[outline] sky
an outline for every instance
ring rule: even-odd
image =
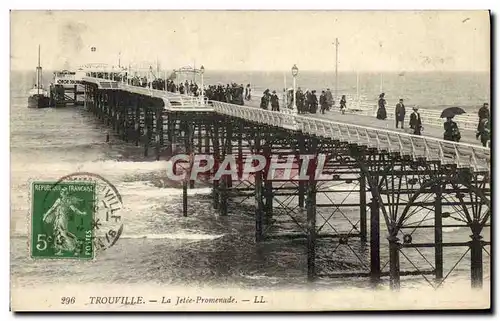
[[[204,66],[206,70],[249,70],[286,71],[296,64],[300,70],[335,71],[335,37],[339,40],[338,55],[338,71],[396,72],[407,71],[490,71],[490,24],[488,11],[11,11],[11,70],[33,70],[37,63],[37,46],[41,44],[41,61],[44,69],[75,69],[84,63],[104,63],[117,65],[120,56],[121,64],[144,68],[158,61],[161,69],[169,70],[188,65]]]

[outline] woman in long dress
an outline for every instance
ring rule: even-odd
[[[386,93],[381,93],[379,97],[378,104],[377,116],[375,117],[378,119],[384,120],[387,118],[387,114],[385,106],[386,105],[385,94]]]

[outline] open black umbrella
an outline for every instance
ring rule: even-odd
[[[462,108],[458,107],[451,107],[447,108],[442,111],[441,118],[447,118],[451,117],[451,118],[457,115],[460,115],[466,113]]]

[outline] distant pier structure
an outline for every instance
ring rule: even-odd
[[[64,107],[68,105],[72,105],[75,106],[84,104],[83,96],[84,92],[83,90],[83,86],[80,80],[83,72],[81,68],[77,71],[62,70],[54,72],[54,80],[50,87],[50,94],[51,106],[56,107]]]
[[[460,271],[469,273],[472,287],[481,288],[490,262],[491,175],[490,150],[481,146],[458,143],[371,127],[372,118],[366,116],[366,127],[301,115],[289,110],[279,112],[215,101],[172,92],[127,84],[126,75],[108,70],[89,70],[80,80],[84,90],[85,108],[113,130],[123,140],[144,148],[144,155],[156,155],[156,160],[179,149],[188,154],[211,154],[219,165],[229,155],[235,156],[239,165],[237,179],[229,175],[222,176],[220,180],[211,182],[213,206],[222,217],[237,213],[242,204],[253,207],[255,224],[254,235],[256,242],[301,240],[306,252],[307,276],[310,281],[323,277],[343,278],[366,277],[375,285],[387,282],[393,290],[421,279],[436,289]],[[266,157],[293,158],[296,168],[304,170],[311,178],[307,182],[291,178],[267,180],[268,166],[244,179],[241,166],[251,154],[260,154]],[[313,160],[306,168],[299,155],[326,155],[323,173],[332,175],[326,180],[313,178],[318,162]],[[194,184],[184,180],[183,215],[190,214],[186,189]]]

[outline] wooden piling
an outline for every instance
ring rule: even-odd
[[[157,162],[160,158],[161,148],[162,143],[161,138],[163,135],[163,125],[162,108],[156,107],[156,127],[155,134],[156,158]]]
[[[483,250],[482,245],[483,247],[482,240],[481,242],[482,237],[480,234],[481,229],[480,222],[474,220],[471,226],[472,233],[471,237],[470,246],[471,278],[471,284],[472,288],[478,289],[482,288],[483,284],[483,256],[482,252]]]
[[[183,216],[186,217],[187,217],[188,212],[187,207],[188,203],[187,194],[188,180],[187,178],[183,180]]]
[[[141,138],[140,120],[140,116],[141,112],[139,104],[140,103],[138,95],[134,95],[133,104],[134,104],[135,116],[134,128],[135,130],[135,146],[139,146],[140,136]]]
[[[242,144],[243,128],[243,123],[239,121],[238,125],[237,146],[237,154],[238,174],[238,178],[241,179],[242,178],[244,166],[243,161],[243,148]]]
[[[130,138],[133,128],[133,121],[135,113],[135,111],[133,108],[131,101],[131,94],[127,92],[124,93],[124,98],[125,102],[124,103],[127,107],[126,131],[125,138],[125,142],[129,142]]]
[[[435,256],[435,279],[438,283],[442,280],[443,276],[443,238],[442,215],[442,187],[440,184],[435,187],[435,191],[434,230]]]
[[[194,146],[194,124],[192,124],[188,122],[186,122],[186,129],[185,133],[186,137],[186,153],[191,156],[193,155],[195,147]],[[193,190],[195,183],[195,181],[190,179],[189,182],[189,188]]]
[[[264,187],[265,209],[265,221],[267,225],[272,221],[273,213],[273,185],[272,181],[269,177],[271,158],[271,151],[272,149],[269,141],[266,139],[266,143],[263,148],[263,153],[266,160],[266,169],[264,173],[265,176],[264,181]]]
[[[366,178],[363,172],[360,175],[359,182],[360,204],[360,239],[363,243],[367,241],[367,212],[366,189]]]
[[[212,173],[213,181],[212,180],[213,187],[212,192],[213,208],[218,210],[219,206],[219,199],[220,201],[219,192],[219,181],[215,179],[215,175],[219,169],[220,161],[219,135],[219,125],[214,121],[213,128],[212,140],[213,150],[214,164]]]
[[[255,241],[259,242],[263,241],[263,209],[262,186],[262,170],[258,170],[260,171],[255,172],[255,203],[256,201],[255,208]],[[254,153],[259,153],[261,147],[260,146],[261,142],[260,141],[260,133],[257,131],[255,134],[255,142]]]
[[[173,146],[174,128],[174,124],[175,124],[172,118],[173,118],[173,114],[172,113],[168,113],[166,117],[167,117],[167,147],[166,145],[168,155],[172,155],[173,153]]]
[[[198,154],[202,154],[203,139],[202,138],[202,122],[199,120],[198,119],[197,126],[197,138]]]
[[[148,157],[148,152],[150,141],[150,129],[149,122],[150,124],[149,115],[149,109],[147,105],[147,100],[143,109],[144,111],[144,136],[143,134],[144,140],[144,157]]]
[[[304,180],[299,180],[298,187],[298,204],[300,208],[304,208],[304,205],[305,193],[307,182]],[[305,155],[306,153],[305,139],[304,134],[300,133],[297,138],[299,155]],[[303,171],[303,163],[302,159],[299,159],[299,171]]]
[[[96,115],[99,120],[103,121],[102,114],[102,104],[103,106],[102,94],[101,90],[96,90]]]
[[[370,272],[372,285],[375,286],[380,282],[381,271],[380,262],[380,213],[379,202],[377,198],[372,198],[370,205]]]
[[[229,182],[233,178],[229,175],[224,175],[221,179],[220,186],[221,190],[220,195],[220,215],[225,217],[228,213],[228,200],[230,184]],[[226,124],[225,130],[226,128],[226,132],[223,149],[224,148],[223,156],[232,155],[232,125],[230,122]]]
[[[400,247],[399,240],[396,235],[392,235],[388,238],[389,244],[389,253],[390,259],[389,257],[390,279],[390,286],[392,290],[400,290],[400,268],[399,253]]]
[[[309,167],[308,175],[309,179],[306,190],[307,197],[306,198],[307,222],[307,252],[308,280],[313,281],[316,277],[316,266],[315,264],[316,252],[316,188],[315,173],[317,164],[315,159],[314,165]],[[311,137],[311,142],[309,150],[309,154],[316,155],[317,153],[317,139]]]
[[[205,125],[205,130],[204,147],[204,152],[207,156],[208,155],[211,153],[210,150],[210,136],[209,134],[210,130],[210,126],[207,122]]]

